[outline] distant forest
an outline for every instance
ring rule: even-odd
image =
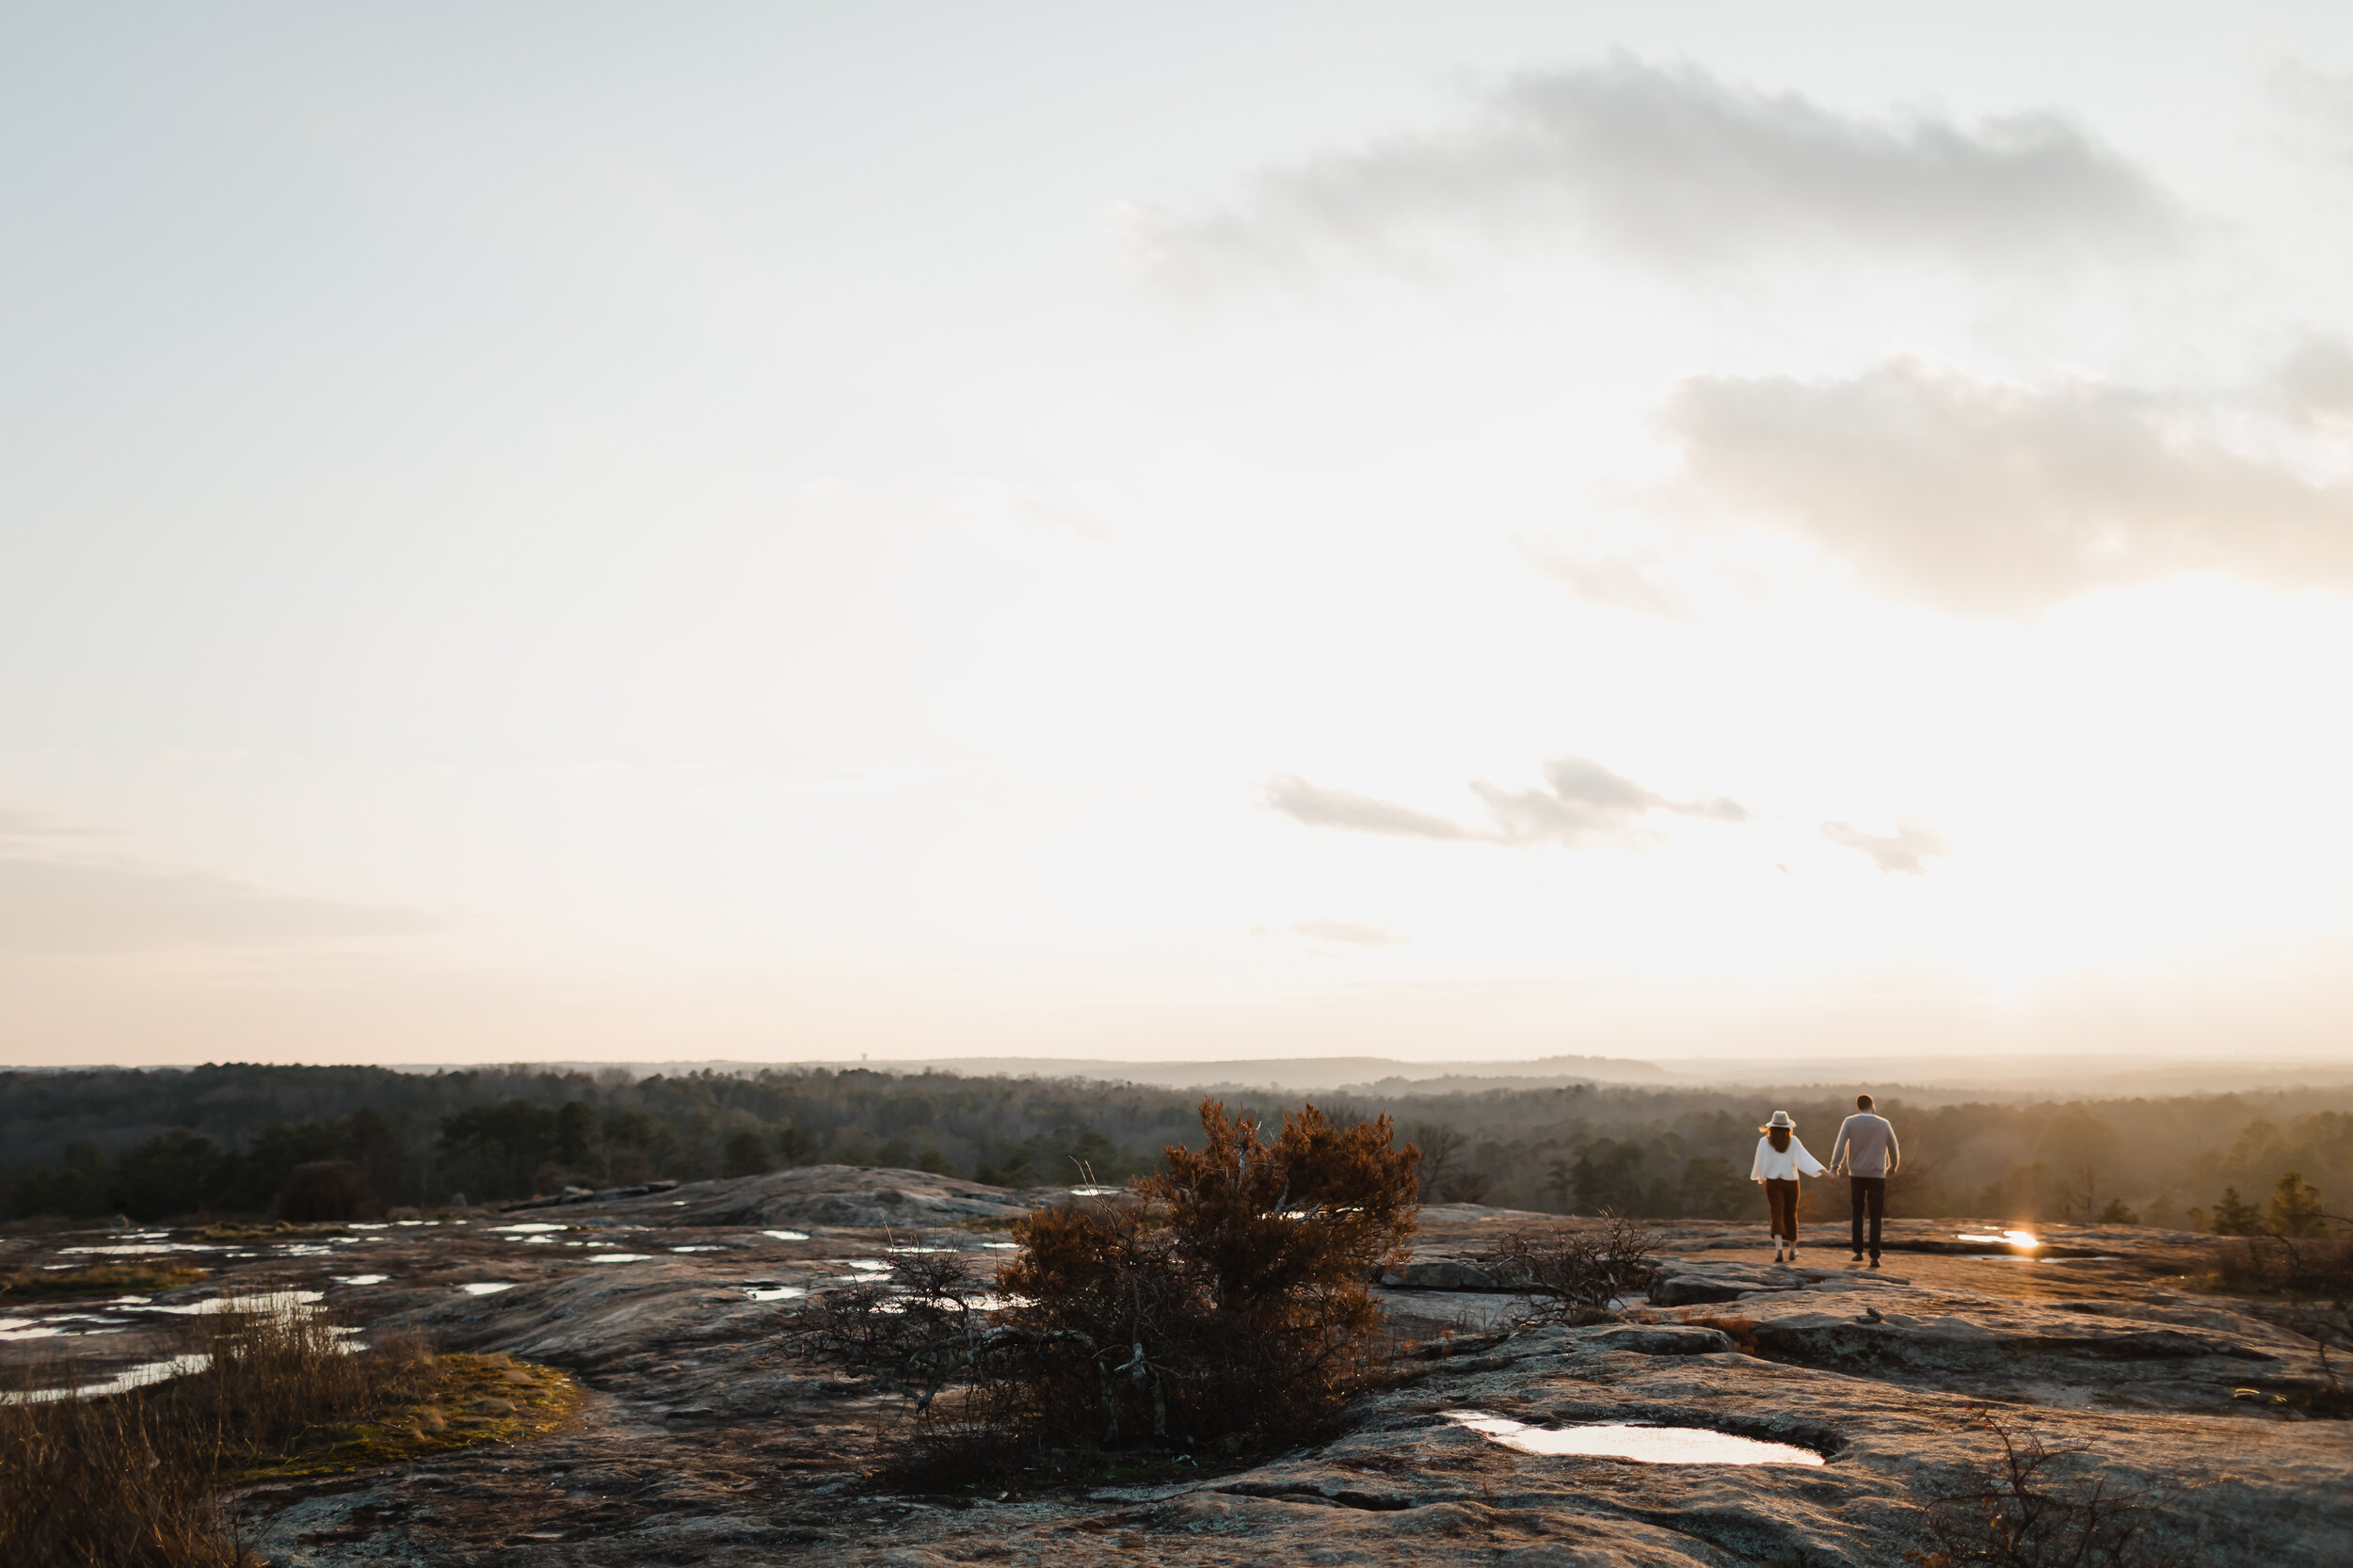
[[[794,1068],[644,1077],[517,1067],[423,1074],[378,1068],[224,1064],[187,1069],[0,1072],[0,1219],[269,1215],[296,1166],[336,1160],[360,1166],[380,1205],[423,1209],[667,1177],[693,1181],[822,1162],[917,1169],[1013,1187],[1117,1180],[1152,1169],[1165,1144],[1199,1141],[1195,1092],[1085,1080]],[[1949,1094],[1881,1094],[1908,1157],[1889,1197],[1897,1214],[2003,1222],[2112,1220],[2189,1228],[2243,1228],[2289,1172],[2340,1214],[2353,1199],[2353,1090],[2099,1100],[1968,1102]],[[1824,1157],[1850,1100],[1825,1095],[1576,1084],[1473,1093],[1314,1096],[1344,1119],[1387,1113],[1422,1151],[1426,1197],[1582,1215],[1608,1209],[1651,1218],[1739,1218],[1763,1212],[1748,1174],[1758,1125],[1777,1107],[1791,1111],[1813,1152]],[[1220,1096],[1272,1120],[1298,1097],[1237,1090]],[[1814,1181],[1808,1207],[1843,1213],[1843,1194]]]

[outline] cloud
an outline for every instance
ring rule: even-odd
[[[1820,824],[1820,834],[1832,842],[1867,855],[1882,872],[1923,874],[1926,870],[1924,858],[1950,856],[1951,850],[1942,836],[1918,824],[1899,823],[1896,833],[1888,836],[1875,835],[1843,822]]]
[[[1272,782],[1267,796],[1273,808],[1310,825],[1405,837],[1519,845],[1631,843],[1645,819],[1658,812],[1732,823],[1745,822],[1748,814],[1737,802],[1720,797],[1686,802],[1675,802],[1584,758],[1564,755],[1545,763],[1544,789],[1509,789],[1481,780],[1468,786],[1489,808],[1495,825],[1478,829],[1447,818],[1376,798],[1326,789],[1289,776]]]
[[[2353,162],[2353,76],[2330,74],[2290,62],[2274,72],[2269,83],[2275,102],[2295,123],[2306,149],[2329,160]]]
[[[1705,377],[1685,382],[1664,405],[1658,424],[1682,453],[1683,472],[1669,493],[1700,510],[1738,515],[1788,529],[1845,559],[1866,583],[1885,593],[1981,615],[2029,616],[2077,593],[2195,570],[2216,570],[2289,585],[2353,585],[2353,485],[2309,478],[2284,462],[2234,452],[2204,431],[2234,408],[2079,377],[2036,388],[1983,381],[1899,359],[1849,380],[1803,381],[1784,377]],[[2281,371],[2278,388],[2311,413],[2333,412],[2353,391],[2353,370],[2323,344]]]
[[[1401,805],[1346,792],[1321,787],[1288,775],[1270,782],[1267,800],[1275,809],[1309,825],[1385,835],[1450,840],[1476,839],[1474,832],[1446,818]]]
[[[2336,422],[2353,421],[2353,348],[2332,338],[2310,337],[2284,358],[2272,377],[2272,387],[2290,418],[2306,424],[2325,426]]]
[[[1288,928],[1292,934],[1310,939],[1359,946],[1383,946],[1397,945],[1409,940],[1403,934],[1388,928],[1362,922],[1333,919],[1318,919],[1295,923]]]
[[[200,946],[243,946],[338,937],[401,935],[434,929],[440,922],[412,911],[281,894],[208,872],[77,853],[75,829],[20,814],[0,812],[0,952],[42,954],[125,952]]]
[[[1563,584],[1574,596],[1588,602],[1630,610],[1675,620],[1692,618],[1692,608],[1681,593],[1653,578],[1649,562],[1632,555],[1577,552],[1521,539],[1515,542],[1524,559],[1537,570]]]
[[[1956,254],[1974,260],[2149,248],[2179,227],[2169,201],[2143,173],[2064,118],[2048,112],[2003,116],[1969,127],[1922,113],[1870,119],[1841,115],[1793,93],[1771,94],[1722,82],[1693,67],[1661,68],[1619,52],[1593,65],[1518,74],[1481,96],[1467,122],[1353,152],[1333,152],[1260,177],[1249,200],[1226,210],[1195,215],[1131,213],[1130,236],[1146,273],[1176,285],[1197,284],[1237,265],[1281,268],[1327,250],[1411,259],[1433,241],[1569,228],[1609,249],[1653,264],[1704,268],[1764,246],[1817,241]]]

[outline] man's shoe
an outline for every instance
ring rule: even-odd
[[[1881,1259],[1877,1256],[1873,1256],[1869,1261],[1868,1267],[1872,1269],[1878,1269],[1881,1266]]]
[[[1864,1262],[1864,1255],[1859,1251],[1852,1253],[1851,1261],[1859,1263]]]

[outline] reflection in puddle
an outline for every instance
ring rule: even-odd
[[[288,1290],[216,1296],[189,1304],[154,1305],[151,1310],[184,1315],[206,1315],[230,1312],[287,1316],[323,1301],[323,1292],[312,1290]]]
[[[992,1241],[980,1242],[980,1248],[986,1250],[1018,1250],[1018,1243],[1010,1241]]]
[[[533,1235],[564,1231],[568,1227],[561,1224],[544,1223],[519,1223],[492,1227],[502,1233],[525,1234]]]
[[[585,1260],[591,1263],[621,1263],[650,1260],[651,1255],[643,1255],[614,1252],[608,1252]]]
[[[161,1240],[138,1244],[85,1245],[58,1248],[59,1256],[72,1255],[141,1256],[168,1252],[222,1251],[223,1243],[174,1242]]]
[[[1821,1454],[1789,1444],[1753,1440],[1706,1429],[1608,1423],[1560,1428],[1541,1428],[1480,1411],[1441,1411],[1442,1416],[1520,1451],[1545,1456],[1611,1457],[1654,1464],[1785,1464],[1817,1466],[1825,1464]]]
[[[770,1302],[805,1297],[808,1293],[805,1288],[793,1286],[760,1283],[745,1284],[746,1294],[755,1302]]]
[[[0,1393],[0,1403],[27,1403],[49,1402],[72,1397],[92,1398],[110,1396],[182,1375],[203,1371],[210,1364],[210,1356],[199,1353],[135,1366],[104,1381],[75,1386]]]
[[[1070,1195],[1084,1197],[1103,1197],[1122,1194],[1127,1189],[1116,1187],[1094,1185],[1074,1187],[1068,1190]]]
[[[49,1337],[95,1336],[120,1333],[130,1320],[124,1319],[78,1314],[67,1314],[46,1320],[12,1319],[0,1320],[0,1341],[15,1341]]]
[[[763,1230],[763,1235],[776,1240],[790,1241],[805,1240],[810,1239],[808,1233],[786,1229]]]
[[[346,1276],[334,1276],[334,1283],[352,1287],[370,1286],[385,1282],[391,1276],[379,1273]]]
[[[508,1290],[516,1288],[516,1282],[475,1282],[462,1285],[457,1288],[469,1295],[481,1296]]]
[[[720,1252],[728,1249],[718,1244],[699,1244],[696,1245],[676,1246],[670,1249],[673,1253],[685,1254]]]
[[[1957,1239],[1964,1241],[2003,1244],[2025,1248],[2036,1248],[2041,1244],[2032,1233],[2017,1229],[2008,1229],[1997,1234],[1980,1233],[1956,1233]]]

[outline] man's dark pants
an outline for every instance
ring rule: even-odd
[[[1881,1226],[1887,1184],[1887,1177],[1850,1176],[1852,1252],[1860,1256],[1865,1250],[1865,1217],[1867,1204],[1869,1225],[1869,1256],[1875,1263],[1881,1256]]]

